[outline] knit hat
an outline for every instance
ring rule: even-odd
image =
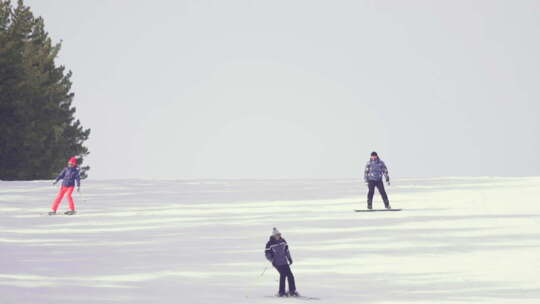
[[[272,236],[274,236],[281,235],[280,231],[276,228],[274,227],[272,231]]]
[[[377,156],[378,158],[378,156],[377,152],[373,151],[371,154],[371,156]]]
[[[68,162],[71,164],[77,165],[77,158],[75,157],[71,157]]]

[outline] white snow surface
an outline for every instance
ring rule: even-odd
[[[0,182],[0,304],[158,303],[277,303],[302,301],[270,297],[277,292],[277,273],[264,258],[264,246],[273,227],[277,227],[288,242],[294,261],[292,266],[299,292],[307,296],[320,298],[317,303],[540,303],[540,178],[484,178],[401,179],[387,189],[394,208],[403,208],[402,212],[354,213],[353,209],[365,208],[365,186],[360,180],[161,180],[83,181],[82,192],[74,195],[79,214],[75,216],[46,216],[57,189],[47,181],[25,182]],[[375,207],[383,208],[380,197],[376,194]],[[68,205],[64,200],[60,210],[65,211]]]

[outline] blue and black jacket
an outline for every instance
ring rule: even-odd
[[[58,176],[55,181],[56,182],[57,182],[61,179],[63,179],[62,186],[67,187],[74,187],[76,183],[77,187],[81,186],[80,185],[80,172],[78,168],[76,167],[67,167],[62,170],[62,171]]]
[[[292,259],[289,250],[287,242],[282,238],[277,241],[274,237],[270,237],[270,238],[266,245],[265,251],[265,255],[268,260],[275,266],[288,265],[292,263]]]
[[[376,160],[370,160],[366,165],[364,174],[364,178],[366,182],[373,181],[378,181],[382,180],[383,175],[388,183],[390,180],[387,167],[383,161],[377,158]]]

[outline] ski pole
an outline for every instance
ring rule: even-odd
[[[259,276],[260,277],[262,277],[268,268],[268,267],[267,265]]]
[[[268,268],[268,266],[266,266],[261,273],[257,278],[257,281],[263,276]],[[246,288],[247,293],[246,291],[245,294],[246,294],[245,297],[248,298],[249,298],[249,294],[253,293],[253,292],[256,287],[253,287],[253,290],[251,292]]]

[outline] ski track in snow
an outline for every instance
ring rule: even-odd
[[[295,264],[292,266],[300,293],[319,298],[318,303],[540,303],[540,203],[540,178],[449,178],[397,180],[388,192],[393,207],[405,209],[399,212],[357,213],[353,209],[365,208],[365,187],[359,180],[255,180],[161,181],[139,180],[109,181],[83,181],[82,193],[74,193],[79,215],[50,217],[45,215],[57,191],[48,181],[24,182],[0,182],[0,304],[48,303],[62,304],[97,303],[271,303],[296,302],[302,299],[268,298],[277,291],[277,272],[270,267],[261,275],[268,264],[264,257],[264,247],[273,226],[280,228],[289,243]],[[381,209],[382,203],[377,193],[374,206]],[[60,210],[65,211],[68,203],[64,200]]]

